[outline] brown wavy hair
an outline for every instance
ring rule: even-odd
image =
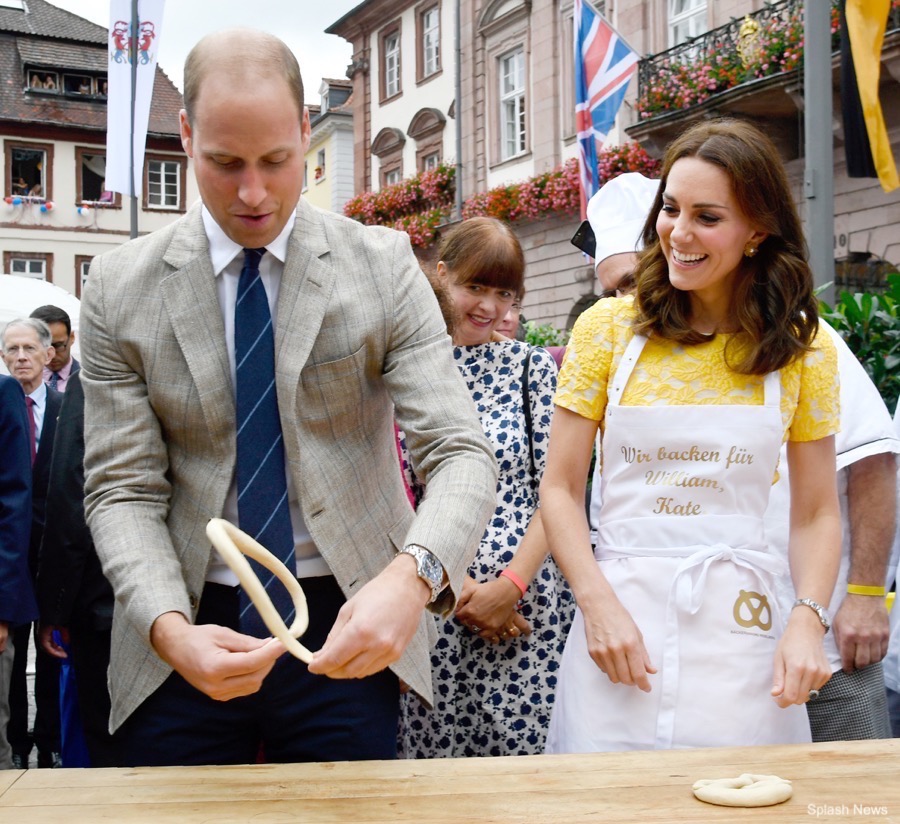
[[[669,173],[679,158],[696,157],[721,168],[728,176],[737,203],[754,226],[768,235],[760,244],[756,256],[742,258],[730,306],[730,324],[738,332],[726,348],[726,360],[730,368],[740,373],[762,375],[782,368],[809,350],[818,328],[818,313],[805,240],[781,158],[771,139],[750,123],[729,118],[696,123],[670,144],[663,161],[661,184],[643,230],[643,248],[636,272],[636,334],[656,335],[685,344],[701,344],[710,338],[691,327],[690,293],[676,289],[670,283],[667,264],[656,229]]]

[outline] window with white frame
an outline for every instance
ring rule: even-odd
[[[402,181],[402,173],[400,169],[393,169],[386,172],[384,176],[384,185],[391,185],[399,183]]]
[[[167,209],[182,209],[182,187],[183,165],[179,160],[148,159],[146,166],[146,179],[145,204],[148,208]]]
[[[384,46],[384,86],[386,99],[400,93],[400,32],[396,31],[386,36],[383,42]]]
[[[440,165],[441,157],[440,152],[433,152],[424,156],[422,163],[423,170],[431,170],[436,168]]]
[[[38,253],[4,252],[4,269],[8,274],[31,278],[38,280],[50,280],[50,256]]]
[[[317,165],[315,171],[315,177],[316,181],[324,179],[326,175],[326,150],[324,148],[317,150],[317,157],[316,161]]]
[[[422,29],[422,51],[423,67],[422,74],[424,78],[440,71],[440,8],[435,6],[423,12],[421,21]]]
[[[499,74],[500,90],[501,156],[504,160],[526,152],[526,136],[525,63],[524,50],[521,48],[500,58],[500,70]]]
[[[680,44],[708,30],[707,4],[706,0],[669,0],[669,13],[668,17],[669,31],[669,46],[672,47]]]
[[[76,296],[80,298],[82,297],[88,277],[90,265],[92,260],[92,256],[84,255],[75,255],[76,277]]]

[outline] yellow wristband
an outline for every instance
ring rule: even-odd
[[[865,585],[847,584],[847,594],[880,597],[884,597],[886,594],[886,590],[884,586],[871,586]]]

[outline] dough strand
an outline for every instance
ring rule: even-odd
[[[226,520],[216,518],[210,520],[206,528],[207,536],[222,557],[238,578],[247,595],[253,603],[270,632],[296,657],[308,665],[312,659],[312,653],[297,640],[308,628],[308,609],[305,595],[297,579],[278,558],[247,534]],[[285,624],[245,556],[252,558],[269,570],[284,584],[292,599],[296,615],[289,629]]]

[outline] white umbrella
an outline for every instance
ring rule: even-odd
[[[64,289],[46,281],[33,278],[15,275],[0,274],[0,335],[8,322],[16,318],[29,316],[34,309],[46,305],[54,305],[66,311],[70,317],[73,330],[77,331],[79,327],[80,305],[79,299]],[[77,336],[73,354],[78,357],[78,343]],[[6,373],[5,365],[0,362],[0,372]]]

